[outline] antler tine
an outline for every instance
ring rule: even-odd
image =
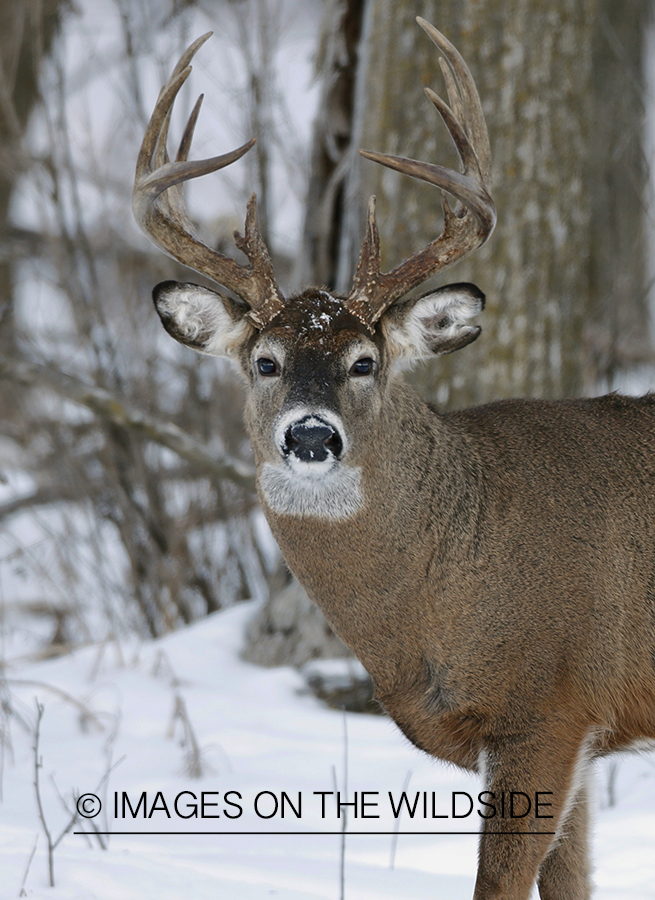
[[[456,147],[465,172],[473,165],[478,170],[477,160],[467,134],[455,111],[449,107],[431,88],[425,87],[424,92],[435,107],[446,125]],[[448,71],[445,67],[443,71]]]
[[[189,153],[202,103],[204,99],[204,94],[200,94],[194,106],[182,136],[176,157],[176,161],[186,161]]]
[[[187,161],[203,97],[199,97],[186,124],[174,162],[170,161],[167,149],[168,130],[174,101],[191,71],[189,63],[202,44],[211,36],[210,32],[196,40],[181,56],[168,82],[162,89],[145,132],[137,163],[132,205],[136,221],[147,236],[162,250],[177,260],[232,291],[250,307],[250,317],[259,328],[266,323],[283,307],[283,299],[275,279],[271,259],[258,228],[254,194],[249,203],[245,239],[237,244],[246,254],[250,264],[244,265],[206,246],[198,237],[186,211],[183,193],[183,183],[227,166],[242,157],[255,143],[254,138],[232,152],[204,160]]]
[[[213,35],[213,31],[209,31],[200,36],[194,41],[190,45],[182,54],[179,59],[173,70],[169,81],[173,80],[185,70],[187,69],[196,53],[205,42]]]
[[[417,22],[440,50],[444,53],[445,60],[440,57],[439,61],[446,85],[449,101],[456,117],[463,126],[474,150],[484,182],[490,182],[491,172],[491,152],[487,128],[478,91],[469,68],[459,52],[450,41],[428,22],[418,17]]]
[[[371,328],[389,306],[413,288],[482,245],[492,233],[496,219],[495,206],[489,193],[491,166],[491,158],[488,135],[479,97],[473,78],[466,64],[454,46],[429,23],[417,17],[419,24],[447,58],[440,61],[446,84],[450,106],[427,87],[426,93],[444,121],[458,152],[463,168],[460,172],[435,164],[364,150],[358,151],[366,158],[407,175],[432,184],[451,195],[458,201],[453,211],[443,195],[444,225],[442,233],[426,247],[387,273],[380,273],[378,232],[376,224],[374,204],[369,206],[367,228],[347,305]]]

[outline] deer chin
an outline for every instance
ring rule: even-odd
[[[333,458],[320,462],[303,462],[292,458],[276,464],[264,463],[259,476],[259,486],[266,503],[275,514],[302,517],[311,517],[336,522],[351,518],[362,508],[364,503],[361,482],[361,469],[345,465]]]

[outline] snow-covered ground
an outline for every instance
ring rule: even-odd
[[[2,716],[6,739],[2,759],[0,817],[0,898],[18,897],[24,880],[25,896],[41,900],[178,900],[187,896],[200,900],[260,900],[278,896],[290,900],[340,900],[341,836],[334,795],[319,793],[342,791],[342,799],[366,801],[367,819],[349,813],[343,858],[346,900],[419,900],[437,897],[464,900],[472,895],[477,839],[471,834],[429,835],[406,832],[476,831],[478,817],[431,819],[432,792],[437,813],[449,812],[454,792],[479,793],[478,780],[431,760],[411,747],[388,719],[329,711],[303,691],[303,678],[293,669],[262,670],[238,659],[244,625],[254,606],[247,602],[151,644],[89,646],[63,658],[37,663],[9,661]],[[655,897],[655,766],[652,756],[624,756],[619,763],[614,808],[607,808],[607,768],[598,769],[594,848],[598,900],[644,900]],[[85,830],[113,831],[101,839],[79,835],[80,822],[62,839],[54,854],[55,889],[48,886],[47,845],[38,813],[34,785],[34,744],[37,701],[44,706],[39,743],[41,793],[48,826],[55,841],[69,818],[58,792],[71,804],[71,792],[99,795],[104,807],[99,816],[84,822]],[[423,817],[422,798],[413,821],[403,811],[392,870],[393,836],[356,833],[394,831],[388,792],[396,802],[404,787],[412,800],[418,791],[428,793],[428,818]],[[200,751],[201,777],[189,774],[191,742],[184,730],[184,708]],[[469,803],[463,794],[455,796],[457,812],[465,812]],[[189,817],[200,805],[204,791],[205,817]]]

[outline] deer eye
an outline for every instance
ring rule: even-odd
[[[258,358],[255,363],[257,371],[264,376],[273,376],[279,374],[279,370],[276,362],[269,358]]]
[[[366,357],[358,360],[351,366],[349,373],[353,377],[372,375],[374,368],[374,359]]]

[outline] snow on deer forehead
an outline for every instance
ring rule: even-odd
[[[301,294],[290,298],[286,305],[263,330],[263,334],[277,335],[281,337],[292,337],[295,341],[311,345],[320,345],[327,352],[338,350],[341,345],[355,336],[371,336],[366,326],[354,315],[345,308],[343,301],[322,290],[308,289]]]

